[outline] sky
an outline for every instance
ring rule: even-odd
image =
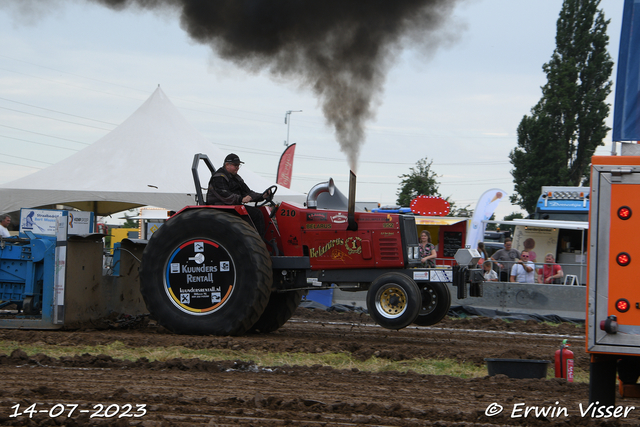
[[[294,79],[274,78],[266,71],[248,72],[216,56],[208,46],[195,43],[181,28],[177,15],[130,9],[116,11],[79,0],[60,2],[44,0],[0,0],[0,184],[5,184],[56,163],[95,142],[125,121],[159,86],[187,120],[220,151],[237,153],[248,168],[274,183],[278,162],[286,141],[297,144],[291,188],[305,194],[314,185],[332,178],[343,193],[348,194],[349,164],[313,93]],[[455,37],[429,54],[416,47],[403,50],[387,73],[382,93],[376,99],[375,117],[367,122],[365,139],[357,163],[357,200],[395,205],[402,178],[420,159],[427,158],[438,177],[440,194],[472,210],[483,192],[496,187],[511,195],[514,187],[508,155],[517,145],[517,126],[541,97],[540,87],[547,82],[541,66],[549,61],[555,47],[556,22],[563,0],[460,0],[444,30]],[[623,5],[623,0],[602,0],[600,6],[609,20],[609,51],[615,63],[617,58]],[[521,210],[505,198],[496,210],[496,219]],[[34,4],[39,6],[27,14],[16,11],[16,4]],[[611,150],[611,136],[595,153],[606,156]],[[191,174],[190,165],[176,165],[172,173]],[[283,121],[288,110],[294,111],[287,126]],[[172,153],[150,153],[150,158]],[[606,124],[612,126],[612,110]],[[612,105],[615,84],[608,103]]]

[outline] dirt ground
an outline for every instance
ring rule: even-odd
[[[502,375],[469,379],[395,372],[375,373],[318,366],[259,367],[248,360],[216,362],[178,359],[161,362],[116,360],[107,355],[55,359],[43,354],[29,357],[20,349],[9,355],[0,355],[0,374],[5,381],[0,393],[0,426],[37,426],[54,425],[77,426],[105,425],[114,426],[280,426],[341,426],[368,425],[391,426],[635,426],[640,425],[640,400],[617,398],[618,417],[598,417],[598,413],[588,410],[588,385],[555,379],[512,379]],[[0,330],[0,339],[34,344],[38,342],[57,345],[106,344],[119,341],[129,346],[183,346],[194,349],[260,350],[273,352],[350,353],[363,360],[372,356],[400,360],[416,358],[449,358],[485,366],[484,358],[509,358],[551,360],[562,339],[568,338],[574,352],[576,366],[588,371],[588,359],[584,350],[584,330],[568,323],[556,327],[531,321],[506,322],[491,318],[447,319],[434,327],[424,328],[411,327],[398,331],[389,331],[376,326],[364,314],[320,312],[299,308],[291,321],[273,334],[238,337],[187,336],[174,335],[150,322],[131,324],[108,322],[89,329],[54,331]]]

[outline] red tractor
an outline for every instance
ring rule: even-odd
[[[317,197],[324,192],[334,193],[333,181],[317,185],[308,193],[306,206],[284,202],[277,205],[270,199],[259,204],[267,225],[264,237],[258,234],[244,206],[205,206],[197,169],[202,159],[213,174],[215,169],[206,155],[196,154],[192,168],[196,189],[196,205],[183,208],[154,233],[144,251],[140,271],[141,291],[150,314],[163,326],[178,334],[240,335],[250,331],[265,333],[275,331],[291,317],[306,290],[338,287],[343,290],[356,291],[366,290],[369,315],[381,326],[391,329],[401,329],[413,323],[425,326],[437,323],[447,314],[451,301],[447,282],[458,286],[458,298],[466,297],[468,283],[471,296],[482,296],[482,271],[474,267],[480,257],[475,250],[461,249],[456,257],[458,265],[433,269],[420,268],[416,225],[413,215],[355,212],[355,175],[351,174],[348,211],[317,209]]]

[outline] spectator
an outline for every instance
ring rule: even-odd
[[[485,260],[487,260],[488,257],[485,248],[484,242],[478,242],[477,249],[480,255],[481,255],[481,259],[478,262],[479,265],[483,265]]]
[[[435,267],[436,265],[435,260],[437,256],[437,253],[434,246],[431,241],[431,236],[429,231],[423,230],[421,233],[420,243],[419,244],[419,254],[423,267]]]
[[[7,214],[3,214],[1,215],[0,216],[1,220],[0,221],[0,237],[10,237],[10,234],[8,230],[8,226],[10,225],[11,221],[11,217]]]
[[[550,284],[559,284],[564,276],[561,266],[555,263],[554,255],[551,253],[547,253],[545,257],[545,263],[542,268],[538,270],[538,277],[539,283]]]
[[[488,260],[483,263],[484,273],[484,280],[487,281],[498,281],[498,277],[496,272],[492,269],[493,266],[491,261]]]
[[[535,266],[529,259],[529,255],[528,251],[522,251],[520,257],[521,259],[516,260],[516,261],[512,268],[510,279],[511,282],[528,283],[536,283]]]
[[[535,240],[532,238],[528,238],[524,240],[523,245],[523,249],[529,252],[529,255],[530,261],[535,263],[537,260],[537,255],[535,251],[532,250],[535,248]]]
[[[500,269],[500,281],[505,282],[509,282],[509,274],[516,260],[520,259],[520,253],[516,249],[512,249],[512,238],[506,238],[504,242],[504,248],[497,251],[492,255],[491,259],[497,262]]]

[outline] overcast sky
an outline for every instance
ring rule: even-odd
[[[249,168],[273,182],[288,132],[284,120],[286,110],[303,110],[291,116],[289,142],[297,144],[291,188],[305,193],[315,184],[332,177],[345,195],[348,191],[349,165],[313,94],[293,80],[273,80],[267,72],[252,74],[216,57],[208,47],[194,43],[180,27],[177,16],[130,10],[117,12],[78,0],[59,3],[40,0],[31,1],[49,7],[27,15],[17,13],[14,6],[25,2],[0,0],[0,185],[54,164],[96,141],[127,119],[159,85],[188,121],[221,151],[238,153]],[[433,162],[432,169],[439,175],[440,193],[462,207],[468,205],[473,209],[482,192],[497,187],[511,194],[514,188],[508,154],[516,145],[518,123],[538,101],[546,79],[541,66],[550,59],[555,46],[556,23],[562,0],[460,0],[446,29],[457,38],[427,58],[420,50],[405,50],[388,73],[375,118],[367,124],[366,141],[359,155],[357,200],[395,204],[401,176],[425,156]],[[602,0],[601,6],[609,23],[610,53],[617,60],[623,0]],[[497,208],[497,219],[520,209],[506,201]],[[171,174],[190,174],[190,165],[176,165]],[[596,153],[607,154],[611,151],[610,136]],[[148,156],[172,156],[155,152]]]

